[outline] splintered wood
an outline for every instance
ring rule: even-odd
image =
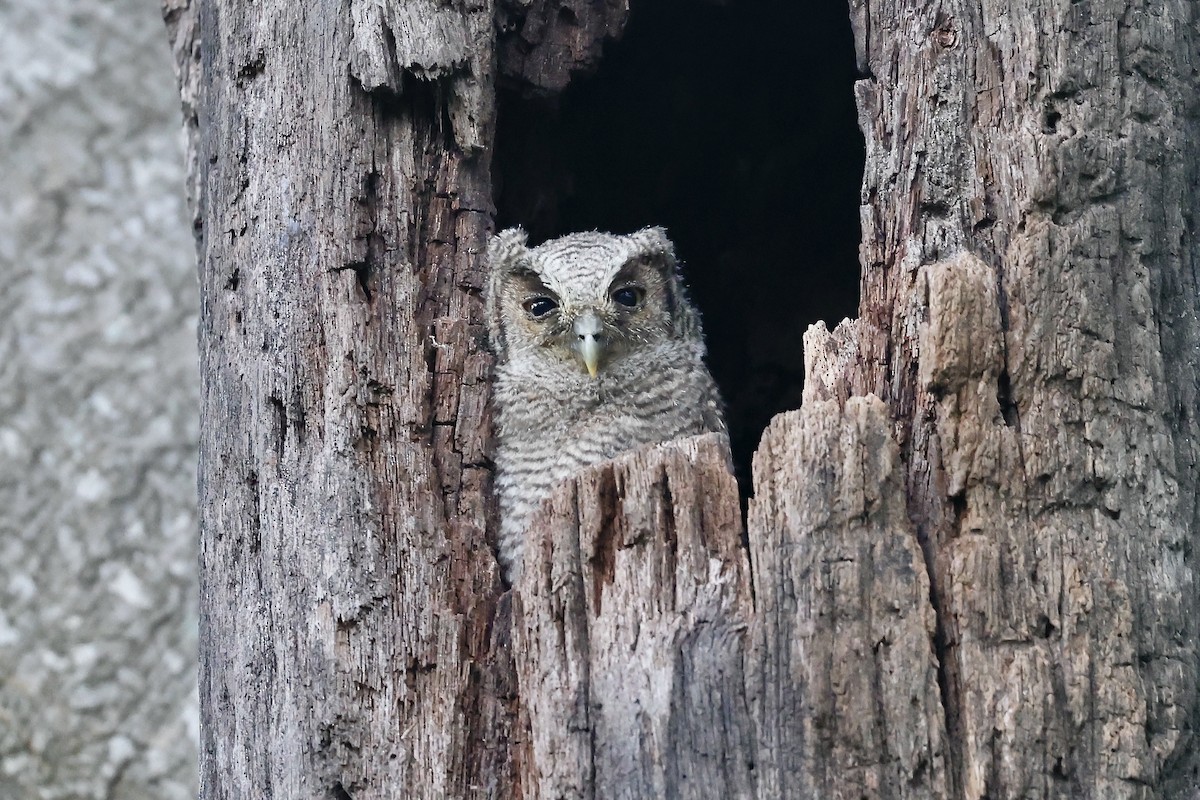
[[[902,466],[885,404],[876,397],[853,397],[842,407],[833,400],[808,401],[802,410],[777,416],[766,432],[755,459],[755,496],[750,505],[749,528],[755,580],[756,617],[746,659],[759,739],[758,797],[792,798],[848,796],[946,797],[946,732],[937,681],[937,660],[933,650],[934,618],[924,560],[905,509]]]
[[[658,797],[681,791],[684,796],[753,797],[753,732],[744,695],[742,657],[752,605],[736,485],[728,468],[727,442],[717,434],[708,435],[639,451],[588,470],[558,489],[547,502],[531,536],[525,568],[513,598],[514,656],[533,742],[533,797]]]

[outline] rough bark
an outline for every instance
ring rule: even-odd
[[[956,797],[1169,797],[1200,784],[1197,761],[1197,600],[1194,556],[1197,533],[1197,389],[1196,152],[1195,11],[1189,3],[1026,2],[1018,3],[853,3],[861,65],[871,76],[856,87],[869,157],[864,182],[862,318],[841,337],[852,341],[835,394],[874,392],[887,401],[903,463],[907,514],[925,551],[938,623],[936,640],[950,755],[948,785]]]
[[[595,67],[606,40],[621,36],[629,11],[629,0],[502,0],[497,6],[497,60],[502,73],[512,78],[526,91],[538,93],[554,93],[564,89],[573,76]]]
[[[486,671],[501,583],[486,539],[490,516],[487,392],[490,357],[482,347],[481,261],[490,214],[487,144],[490,127],[492,4],[392,4],[382,19],[371,4],[197,3],[183,1],[166,9],[190,124],[201,283],[201,791],[203,798],[420,797],[502,796],[507,792],[503,672]]]
[[[715,433],[637,452],[586,471],[555,491],[532,526],[530,555],[513,597],[513,648],[523,710],[531,732],[532,762],[527,796],[553,798],[684,797],[753,798],[754,745],[742,674],[745,632],[752,608],[736,485],[728,466],[728,441]]]
[[[759,798],[866,797],[947,797],[946,735],[937,682],[937,662],[931,646],[934,617],[923,559],[904,506],[903,469],[885,405],[874,396],[852,398],[844,404],[812,395],[806,397],[803,410],[777,416],[765,434],[755,462],[755,494],[749,514],[750,543],[755,567],[755,616],[752,644],[746,655],[759,745]],[[811,334],[805,341],[811,351],[825,343]]]
[[[204,797],[727,797],[1172,797],[1199,784],[1196,593],[1199,297],[1193,195],[1197,180],[1194,9],[1188,4],[851,2],[861,69],[870,76],[856,86],[868,158],[863,187],[863,293],[860,318],[807,336],[805,406],[772,422],[758,454],[748,528],[751,583],[722,445],[711,437],[644,452],[592,469],[560,489],[535,527],[536,560],[519,586],[503,596],[485,534],[494,515],[487,479],[487,355],[480,344],[480,256],[491,213],[488,184],[494,68],[544,91],[564,86],[624,21],[623,5],[506,5],[497,44],[491,3],[292,6],[230,2],[169,13],[192,107],[202,284],[202,777]]]

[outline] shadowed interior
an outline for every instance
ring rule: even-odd
[[[530,245],[568,232],[594,229],[623,233],[649,225],[665,225],[684,264],[685,279],[703,316],[711,369],[725,397],[738,478],[747,494],[751,455],[772,415],[799,406],[803,379],[802,334],[810,323],[823,319],[830,327],[857,312],[859,289],[859,198],[864,152],[853,103],[854,54],[847,8],[841,0],[801,3],[790,0],[748,0],[726,4],[693,0],[643,0],[634,3],[623,40],[609,44],[595,74],[578,78],[558,97],[535,97],[501,84],[494,175],[498,227],[521,224],[530,234]]]

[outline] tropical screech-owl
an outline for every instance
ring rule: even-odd
[[[489,334],[498,358],[494,396],[497,415],[496,481],[501,513],[499,559],[510,582],[519,578],[526,529],[533,513],[555,485],[584,468],[633,448],[705,432],[726,432],[718,390],[704,363],[705,350],[699,316],[690,303],[679,276],[673,247],[662,228],[652,227],[626,236],[595,232],[570,234],[529,249],[523,229],[508,229],[497,234],[489,244],[490,275],[488,301]]]

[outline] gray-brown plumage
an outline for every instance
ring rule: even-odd
[[[510,582],[518,578],[529,519],[556,484],[588,466],[634,448],[699,433],[726,430],[717,388],[704,363],[705,349],[699,318],[684,292],[671,243],[662,228],[648,228],[629,235],[577,232],[528,249],[525,232],[518,228],[501,231],[490,243],[489,330],[498,360],[494,397],[497,416],[496,480],[501,512],[499,558]]]

